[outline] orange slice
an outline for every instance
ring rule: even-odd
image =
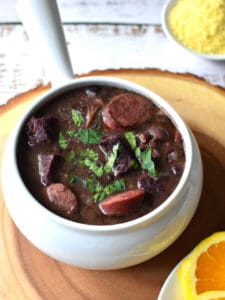
[[[212,235],[204,240],[198,244],[188,256],[182,261],[178,270],[178,275],[180,284],[182,289],[183,299],[188,300],[225,300],[225,232],[219,232]]]

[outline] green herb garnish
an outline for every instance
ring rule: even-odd
[[[119,148],[119,143],[115,145],[114,145],[111,153],[109,154],[108,159],[104,167],[104,170],[107,174],[111,172],[114,164],[117,157],[118,152]]]
[[[74,109],[72,109],[71,112],[72,118],[75,126],[76,126],[80,127],[82,124],[84,120],[84,119],[81,113],[78,111]]]
[[[99,143],[101,139],[101,132],[98,130],[91,129],[87,128],[89,129],[78,129],[76,133],[77,138],[82,142],[86,144],[99,144]]]
[[[93,194],[95,191],[96,183],[94,179],[92,178],[87,178],[86,183],[86,185],[90,192],[91,191]]]
[[[136,160],[132,159],[131,164],[134,170],[135,170],[139,169],[140,165],[139,164]]]
[[[141,158],[141,151],[139,147],[135,149],[135,155],[136,157],[140,162]]]
[[[80,152],[79,154],[81,158],[88,158],[94,161],[97,161],[98,159],[98,153],[94,151],[93,150],[88,148],[88,149],[85,150]]]
[[[96,174],[96,176],[101,177],[103,174],[103,168],[102,166],[98,166],[95,162],[87,158],[83,160],[80,160],[79,163],[80,165],[88,167],[92,172]]]
[[[142,168],[148,170],[148,171],[151,175],[156,176],[155,164],[154,163],[151,157],[151,152],[152,152],[150,148],[146,149],[141,153],[141,155],[142,165],[141,163]]]
[[[93,198],[93,199],[95,203],[100,201],[104,199],[111,194],[115,192],[121,192],[125,191],[125,181],[122,179],[117,180],[106,186],[105,187],[103,186],[97,181],[93,178],[90,177],[85,180],[87,181],[85,181],[79,177],[74,175],[72,175],[70,181],[71,183],[76,182],[81,182],[87,187],[90,192],[94,193]]]
[[[151,157],[151,149],[149,148],[145,149],[142,153],[139,147],[135,149],[135,154],[141,165],[142,169],[144,169],[148,171],[152,176],[156,176],[156,171],[154,162]]]
[[[70,180],[69,178],[70,183],[73,183],[80,182],[80,178],[78,176],[74,175],[70,175]]]
[[[75,137],[76,135],[76,131],[74,130],[69,130],[65,132],[67,133],[66,134],[70,136],[71,137]]]
[[[135,134],[131,131],[130,132],[126,132],[125,135],[125,136],[128,141],[130,145],[132,150],[135,150],[137,146]]]
[[[71,161],[74,160],[75,156],[75,154],[74,150],[70,150],[65,157],[65,158],[67,161]]]
[[[65,150],[68,146],[68,142],[64,135],[62,135],[64,134],[60,132],[59,135],[58,142],[61,149]]]
[[[110,184],[105,187],[102,187],[102,189],[98,191],[95,190],[95,193],[93,197],[95,203],[100,201],[104,199],[111,194],[115,192],[123,192],[125,189],[125,183],[123,179],[119,179]]]
[[[137,144],[135,136],[133,132],[127,132],[126,131],[125,136],[129,143],[133,151],[134,149],[135,155],[141,165],[141,168],[147,170],[151,175],[156,176],[156,171],[154,162],[152,161],[151,154],[151,148],[144,149],[143,153],[139,147],[137,147]],[[132,162],[132,166],[136,169],[138,168],[138,164],[137,162],[133,160]]]

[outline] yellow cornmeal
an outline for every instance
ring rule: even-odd
[[[174,7],[171,10],[169,17],[169,24],[171,31],[178,40],[183,44],[189,48],[202,53],[209,54],[225,54],[225,0],[178,0]]]

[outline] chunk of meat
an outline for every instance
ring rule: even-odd
[[[112,195],[106,198],[106,199],[99,203],[99,208],[101,212],[105,215],[110,216],[121,216],[126,215],[133,212],[140,204],[144,196],[144,191],[137,189],[136,190],[132,190],[125,192]]]
[[[47,117],[40,117],[38,118],[32,117],[28,122],[26,127],[27,129],[28,142],[30,146],[34,146],[40,144],[52,141],[55,141],[58,137],[59,129],[58,120],[55,118],[51,117],[45,118]]]
[[[168,180],[167,176],[158,177],[154,177],[149,174],[144,174],[138,179],[138,183],[137,184],[139,189],[143,190],[150,195],[156,193],[161,193],[165,191]]]
[[[119,143],[120,143],[120,147],[118,156],[114,164],[113,171],[114,176],[119,176],[125,173],[131,169],[132,167],[132,155],[129,148],[129,145],[121,135],[117,134],[110,134],[103,137],[100,143],[100,148],[106,156],[113,151],[113,146]]]
[[[38,154],[38,166],[41,183],[45,186],[46,186],[50,185],[53,181],[53,176],[54,166],[56,165],[57,159],[58,157],[54,154]]]
[[[88,110],[86,116],[86,122],[85,126],[86,128],[90,127],[90,125],[95,117],[96,114],[99,109],[104,106],[104,104],[101,98],[98,98],[94,100],[93,104],[89,107],[88,106]]]
[[[71,216],[76,212],[77,208],[77,199],[75,195],[68,187],[63,184],[59,183],[53,183],[47,187],[47,194],[53,210],[62,216],[66,217],[70,217]]]
[[[109,154],[112,150],[114,145],[115,145],[120,142],[121,144],[122,140],[122,137],[118,134],[111,134],[103,136],[100,142],[99,146],[102,151],[105,155]]]
[[[139,133],[135,136],[137,137],[140,144],[146,144],[148,141],[146,134],[142,132],[143,133]]]
[[[132,159],[130,153],[126,151],[122,151],[124,152],[120,153],[115,162],[113,169],[114,176],[118,177],[127,172],[132,168]]]
[[[153,113],[152,108],[152,104],[146,99],[139,95],[131,93],[124,93],[114,97],[106,106],[102,113],[103,119],[104,124],[109,128],[113,130],[120,130],[137,126],[150,119]]]

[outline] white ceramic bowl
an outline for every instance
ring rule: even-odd
[[[151,91],[133,83],[118,79],[106,77],[89,77],[73,80],[73,74],[57,9],[55,0],[27,1],[19,1],[19,11],[29,35],[34,37],[34,41],[38,44],[38,49],[43,50],[45,56],[45,66],[48,70],[53,84],[61,86],[52,90],[31,105],[20,120],[9,139],[4,152],[2,167],[2,187],[6,205],[13,220],[25,237],[38,248],[50,256],[63,262],[83,268],[96,269],[113,269],[126,267],[140,263],[156,255],[170,245],[184,230],[192,218],[198,204],[202,186],[202,167],[200,154],[196,141],[188,128],[183,121],[167,102]],[[18,138],[27,118],[32,115],[42,106],[68,91],[81,87],[94,85],[111,86],[126,89],[137,93],[150,99],[167,113],[182,135],[185,153],[185,168],[179,183],[174,191],[163,204],[148,214],[129,222],[113,225],[96,226],[77,223],[58,216],[48,210],[40,204],[38,200],[33,197],[24,184],[19,172],[16,154],[18,150]]]
[[[168,19],[171,8],[175,5],[178,0],[167,0],[163,8],[161,15],[161,22],[163,30],[168,38],[170,40],[178,46],[184,49],[190,53],[199,57],[200,57],[211,60],[216,60],[218,61],[225,60],[225,53],[224,55],[216,54],[206,54],[198,52],[185,46],[182,42],[178,40],[171,30],[169,24]]]
[[[126,267],[140,263],[156,255],[173,243],[186,227],[192,218],[198,204],[202,186],[202,167],[200,153],[196,142],[192,134],[181,118],[168,103],[150,90],[128,81],[106,77],[87,77],[80,79],[76,79],[64,85],[49,92],[31,105],[19,122],[9,139],[4,152],[2,167],[2,185],[5,201],[9,212],[15,223],[26,238],[38,248],[50,256],[63,262],[83,268],[96,269],[113,269]],[[17,145],[19,136],[27,118],[32,115],[42,106],[68,91],[81,87],[94,85],[110,86],[127,89],[150,99],[167,113],[182,135],[185,154],[185,167],[181,178],[174,192],[157,208],[144,216],[128,222],[114,225],[87,225],[74,222],[55,215],[40,204],[30,193],[24,184],[19,172],[16,154],[20,150]]]

